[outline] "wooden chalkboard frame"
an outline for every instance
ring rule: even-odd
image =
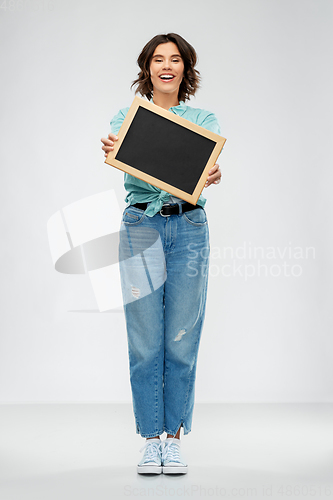
[[[195,205],[203,189],[208,176],[208,172],[215,163],[226,141],[223,137],[206,129],[151,102],[143,99],[136,96],[133,101],[118,133],[118,140],[114,144],[114,150],[108,154],[105,163],[121,170],[133,176],[138,178],[190,203]],[[123,142],[128,147],[131,143],[126,143],[127,137],[126,135],[140,107],[144,108],[200,135],[209,139],[215,143],[214,147],[207,162],[202,167],[202,171],[199,180],[196,184],[194,190],[190,193],[182,190],[172,184],[172,182],[168,183],[160,179],[157,172],[154,176],[140,170],[131,165],[118,160],[116,156]],[[172,147],[169,147],[170,153],[170,161],[172,161]]]

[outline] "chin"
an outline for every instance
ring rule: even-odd
[[[169,94],[177,93],[178,96],[179,89],[180,88],[176,86],[172,88],[160,87],[155,87],[156,90],[162,93]]]

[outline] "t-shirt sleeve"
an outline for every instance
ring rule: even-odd
[[[212,132],[220,135],[221,133],[220,126],[217,118],[215,114],[214,113],[210,113],[205,116],[203,120],[199,125],[203,127]]]
[[[123,108],[111,119],[110,124],[111,128],[111,132],[115,134],[116,135],[118,134],[125,117],[129,108]]]

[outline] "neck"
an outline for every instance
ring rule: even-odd
[[[154,104],[155,104],[167,110],[172,107],[175,106],[179,105],[178,94],[178,89],[175,93],[169,94],[159,92],[155,90],[154,92],[153,99]]]

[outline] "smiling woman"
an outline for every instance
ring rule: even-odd
[[[178,102],[178,90],[183,79],[184,73],[184,63],[178,49],[177,45],[172,42],[168,42],[158,46],[155,50],[151,60],[150,69],[150,79],[154,89],[155,98],[155,102],[163,99],[165,93],[174,95],[175,106]]]
[[[146,441],[143,457],[137,467],[138,473],[186,473],[188,468],[180,453],[180,432],[183,427],[184,436],[191,431],[197,358],[205,311],[207,290],[209,255],[209,236],[207,216],[204,208],[206,200],[200,195],[196,205],[191,204],[141,180],[125,173],[126,205],[121,224],[119,254],[120,269],[127,333],[131,384],[136,430]],[[131,87],[137,86],[136,91],[155,104],[219,135],[220,129],[216,116],[211,112],[186,106],[185,101],[195,94],[199,86],[200,76],[195,67],[198,58],[193,47],[179,35],[172,33],[154,36],[145,46],[138,57],[139,73]],[[121,109],[111,121],[111,133],[107,139],[102,139],[105,156],[114,149],[114,142],[130,107]],[[211,168],[205,187],[220,183],[221,173],[217,164]],[[203,272],[193,273],[193,249],[196,253],[195,267]],[[152,232],[157,235],[156,245],[149,243]],[[160,437],[166,431],[167,439],[161,443]],[[152,285],[157,282],[158,289]]]
[[[149,100],[152,98],[154,85],[157,83],[157,78],[164,73],[173,75],[177,80],[178,85],[174,87],[174,93],[177,88],[177,101],[185,101],[195,94],[199,87],[200,79],[200,73],[195,68],[197,61],[197,57],[195,49],[179,35],[174,33],[166,35],[156,35],[146,44],[138,58],[137,62],[141,70],[138,75],[138,78],[132,83],[131,88],[137,84],[136,93],[143,95]],[[158,88],[154,88],[154,96]],[[164,91],[170,93],[166,88]],[[169,64],[173,66],[168,67]],[[176,83],[174,79],[172,82]],[[154,98],[155,104],[157,103]]]

